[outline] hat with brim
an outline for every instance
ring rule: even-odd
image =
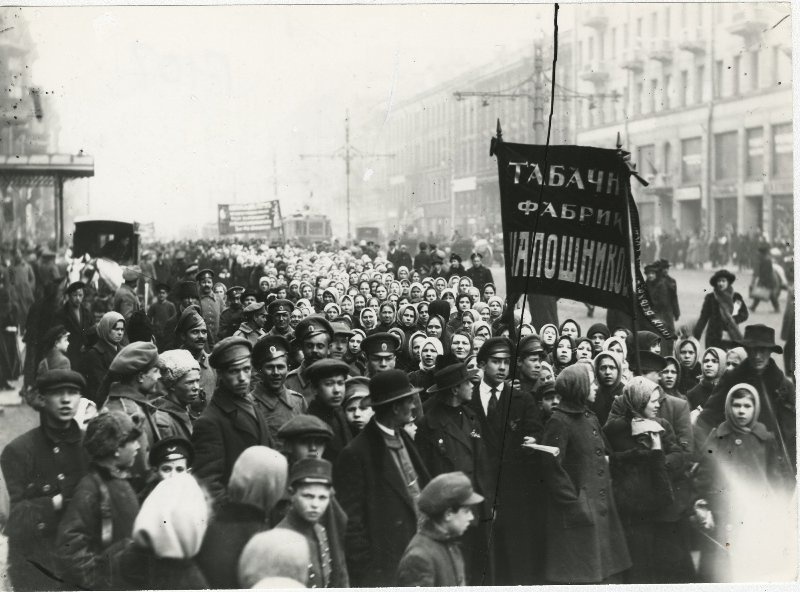
[[[768,348],[773,352],[778,354],[783,353],[783,348],[775,343],[775,333],[774,329],[762,324],[756,324],[745,327],[745,332],[743,338],[737,343],[746,348]]]
[[[370,379],[369,388],[371,402],[373,407],[388,404],[414,395],[422,391],[422,389],[413,387],[409,381],[408,374],[400,370],[393,369],[379,373]]]
[[[458,362],[447,366],[435,372],[434,377],[435,383],[425,391],[430,394],[445,392],[465,382],[470,381],[479,374],[477,369],[468,369],[466,364],[462,362]]]
[[[722,278],[727,280],[730,285],[735,281],[736,277],[733,273],[730,272],[726,269],[722,269],[716,271],[712,276],[709,283],[712,287],[715,286],[717,281]]]

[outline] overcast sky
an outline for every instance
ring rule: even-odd
[[[341,211],[332,200],[344,192],[344,165],[340,160],[320,161],[299,160],[299,153],[330,153],[343,144],[345,109],[349,107],[355,122],[381,103],[408,96],[505,53],[529,49],[533,27],[552,21],[552,5],[442,6],[264,6],[167,8],[147,7],[24,8],[39,56],[33,65],[35,83],[55,93],[61,126],[60,149],[68,153],[82,150],[95,157],[96,175],[88,184],[92,215],[117,214],[155,222],[160,233],[176,227],[177,218],[193,225],[215,220],[217,203],[267,200],[273,196],[273,155],[277,156],[279,188],[284,213],[292,213],[313,190],[316,208],[335,214],[335,222],[341,223]],[[74,200],[82,201],[87,191],[76,184]]]

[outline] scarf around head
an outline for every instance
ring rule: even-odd
[[[184,473],[160,482],[144,501],[133,525],[133,540],[150,549],[158,558],[179,559],[190,559],[196,556],[199,551],[207,528],[210,512],[205,493],[192,475]]]
[[[625,409],[625,415],[630,419],[631,423],[632,435],[636,436],[646,433],[655,433],[664,431],[664,428],[656,422],[644,416],[644,411],[650,401],[653,392],[658,389],[658,385],[649,379],[639,376],[635,376],[623,388],[622,395],[622,399]]]
[[[727,355],[721,348],[715,347],[708,347],[703,353],[701,359],[701,365],[703,359],[709,354],[716,358],[719,364],[717,373],[711,380],[716,383],[719,379],[726,369]],[[704,381],[706,378],[703,374]]]
[[[574,364],[563,369],[556,379],[555,384],[556,391],[560,396],[562,401],[570,404],[575,407],[580,408],[584,407],[590,394],[591,380],[589,375],[590,367],[588,364]]]
[[[287,460],[283,455],[272,449],[265,446],[251,446],[243,451],[234,464],[228,484],[228,494],[232,501],[252,506],[268,514],[279,500],[285,491],[288,469]]]
[[[742,433],[747,433],[751,432],[759,417],[760,413],[760,398],[757,391],[752,385],[745,383],[740,383],[733,386],[728,392],[726,396],[724,411],[726,420],[730,427],[735,431]],[[732,408],[733,394],[741,390],[747,391],[752,399],[754,406],[754,412],[751,420],[747,426],[740,426],[735,419]]]
[[[110,333],[117,322],[122,321],[124,322],[124,318],[119,312],[111,311],[104,314],[102,318],[98,321],[96,331],[99,339],[103,341],[117,350],[119,349],[119,345],[110,340]]]

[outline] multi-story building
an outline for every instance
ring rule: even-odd
[[[566,5],[561,9],[552,142],[613,147],[618,132],[650,187],[633,186],[644,233],[761,232],[776,240],[793,236],[791,28],[788,4],[604,3],[589,5]],[[495,161],[489,157],[489,142],[499,117],[507,141],[533,142],[533,37],[529,48],[510,58],[462,74],[379,111],[360,128],[380,130],[370,143],[395,158],[368,162],[374,175],[353,187],[353,225],[383,226],[389,233],[411,227],[419,234],[448,235],[454,226],[465,234],[499,227],[499,196]],[[548,117],[552,43],[546,38],[543,65],[545,80],[543,119]],[[489,94],[456,100],[457,90]],[[492,93],[526,95],[515,100]]]
[[[622,102],[600,102],[590,111],[585,103],[577,114],[578,144],[610,146],[619,131],[640,172],[652,182],[646,189],[633,185],[644,233],[686,233],[763,232],[773,240],[790,239],[793,234],[791,25],[789,4],[693,4],[629,4],[607,5],[597,4],[575,11],[576,87],[579,91],[601,93],[612,87],[624,93]]]
[[[361,127],[365,144],[377,147],[377,151],[394,157],[365,161],[373,175],[353,185],[353,226],[378,226],[389,235],[405,231],[422,236],[450,236],[454,228],[466,235],[500,228],[499,192],[496,162],[489,154],[490,142],[500,119],[505,141],[533,143],[534,81],[534,42],[532,38],[530,45],[486,66],[474,69],[391,105],[387,119],[387,105],[382,105]],[[570,103],[563,103],[558,92],[550,143],[574,143],[573,113]],[[559,46],[557,80],[565,85],[569,79],[572,59],[571,44],[568,40]],[[546,117],[550,104],[549,81],[544,78],[540,104]],[[549,76],[552,57],[544,41],[543,77]],[[369,138],[369,129],[381,131]]]
[[[18,8],[1,8],[0,13],[0,120],[0,154],[7,157],[47,154],[57,152],[58,121],[50,93],[34,87],[30,66],[35,58],[35,49],[27,24]],[[26,238],[36,243],[41,243],[54,237],[55,220],[52,179],[46,176],[22,179],[14,176],[0,177],[0,238],[4,240]]]

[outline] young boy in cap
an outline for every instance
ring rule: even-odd
[[[302,534],[309,544],[310,560],[307,584],[307,588],[350,587],[344,555],[344,544],[340,537],[331,538],[331,534],[321,522],[333,499],[332,465],[328,460],[307,458],[296,462],[291,467],[288,480],[291,505],[285,517],[276,527],[291,530]]]
[[[316,396],[309,406],[308,413],[321,419],[327,423],[333,431],[333,437],[326,448],[323,458],[332,462],[336,460],[340,451],[349,443],[352,437],[342,405],[345,392],[345,382],[348,376],[349,366],[343,361],[329,358],[315,362],[308,369],[307,374],[316,391]]]
[[[287,339],[282,336],[268,334],[257,342],[253,348],[252,361],[255,375],[252,384],[252,394],[256,403],[263,411],[273,439],[278,440],[278,432],[283,425],[293,417],[308,412],[308,406],[304,397],[298,393],[286,388],[286,380],[288,372],[288,356],[290,347]]]
[[[88,457],[81,444],[82,436],[80,428],[74,419],[85,384],[84,378],[75,371],[62,369],[45,372],[36,382],[41,402],[40,425],[19,436],[7,444],[0,455],[0,465],[10,501],[10,506],[4,532],[8,539],[8,577],[14,590],[38,590],[58,588],[57,574],[59,570],[54,558],[56,529],[67,504],[73,496],[76,486],[88,470]]]
[[[461,472],[449,472],[433,478],[420,494],[419,507],[422,517],[418,531],[407,547],[399,563],[395,585],[402,586],[446,587],[467,585],[465,565],[458,541],[467,530],[474,519],[473,507],[484,501],[483,496],[475,493],[469,478]]]
[[[129,474],[139,451],[139,430],[128,415],[119,411],[108,411],[97,416],[88,424],[84,445],[91,459],[90,471],[81,480],[58,528],[57,541],[57,555],[64,568],[63,578],[66,582],[81,589],[110,589],[112,559],[131,536],[133,523],[139,509],[137,497],[128,480]]]
[[[94,324],[93,315],[89,307],[84,301],[86,287],[83,282],[78,281],[70,284],[65,292],[67,300],[56,317],[55,323],[63,325],[70,334],[69,346],[66,353],[70,361],[71,367],[77,369],[81,360],[81,354],[84,347],[87,343],[87,333]]]
[[[158,441],[151,449],[148,457],[148,461],[151,468],[151,473],[147,484],[138,497],[141,503],[147,497],[160,482],[191,471],[194,458],[194,448],[188,439],[181,437],[170,437]]]
[[[361,376],[348,378],[345,382],[345,394],[342,406],[344,410],[346,419],[351,431],[353,437],[360,433],[373,415],[373,411],[369,399],[369,379]]]

